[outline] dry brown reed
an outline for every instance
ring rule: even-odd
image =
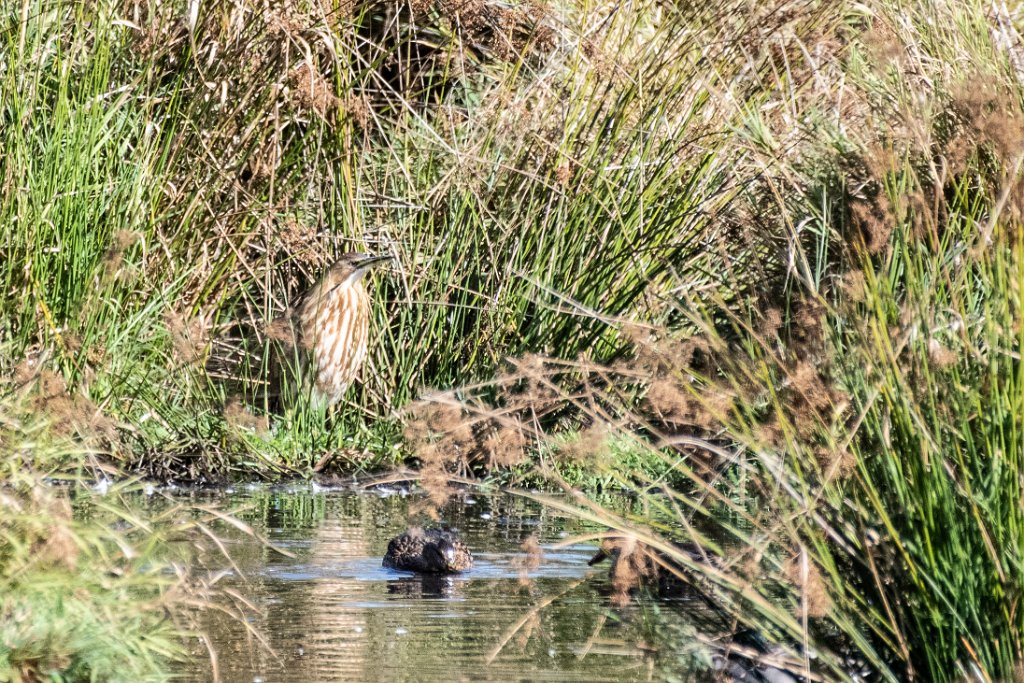
[[[537,534],[532,534],[523,541],[520,547],[524,554],[513,559],[513,566],[518,569],[520,584],[525,586],[531,584],[530,573],[536,570],[542,563],[544,554],[539,542]]]
[[[524,462],[528,439],[524,425],[516,415],[506,411],[471,411],[464,408],[451,394],[439,394],[414,403],[405,411],[404,438],[420,461],[421,483],[428,493],[431,508],[442,505],[453,492],[450,482],[451,475],[464,476],[483,469],[505,468]]]
[[[928,354],[931,361],[937,367],[941,369],[948,368],[956,364],[959,360],[959,354],[943,345],[938,339],[932,338],[928,343]]]
[[[608,532],[602,539],[599,550],[590,561],[589,565],[595,565],[610,559],[608,574],[612,589],[611,602],[618,606],[625,606],[631,602],[634,589],[644,586],[656,587],[672,585],[683,570],[668,557],[660,553],[641,541],[634,534],[621,532]]]
[[[225,421],[230,427],[253,432],[257,434],[266,434],[270,428],[268,415],[254,415],[245,403],[237,396],[232,396],[225,405],[223,413]]]
[[[125,230],[118,230],[113,235],[109,246],[102,259],[102,267],[107,276],[116,279],[123,278],[128,274],[125,268],[124,259],[125,254],[129,249],[140,241],[142,236],[138,232]]]
[[[328,120],[333,113],[341,104],[340,98],[335,94],[333,85],[315,68],[310,64],[309,60],[304,60],[291,71],[289,81],[299,106],[312,111],[322,119]]]
[[[44,419],[53,433],[58,436],[76,436],[88,447],[97,450],[110,451],[119,449],[121,443],[116,424],[103,410],[81,391],[71,391],[62,374],[46,368],[45,354],[29,354],[14,366],[12,376],[19,397],[25,410]]]
[[[33,549],[31,554],[38,562],[61,566],[70,571],[74,571],[77,566],[80,549],[77,541],[69,526],[72,519],[72,511],[66,492],[42,487],[34,487],[30,492],[33,507],[42,510],[41,518],[50,522],[44,529],[40,529],[43,533],[37,538],[30,541]]]
[[[800,599],[801,611],[811,618],[823,618],[829,615],[831,607],[831,600],[820,570],[814,562],[808,556],[807,551],[800,551],[789,558],[783,566],[782,575],[795,587]]]
[[[602,421],[596,421],[580,431],[577,438],[559,444],[558,454],[570,462],[599,469],[604,464],[607,451],[608,441],[613,432],[610,425]]]
[[[829,477],[850,475],[853,470],[848,451],[832,447],[831,430],[848,417],[849,399],[832,377],[825,351],[824,318],[828,313],[819,301],[809,298],[792,304],[788,318],[777,307],[769,307],[755,323],[766,349],[776,348],[776,339],[785,341],[776,353],[753,356],[710,333],[679,336],[664,332],[655,339],[637,329],[631,357],[604,365],[582,357],[572,362],[533,355],[511,362],[508,370],[475,394],[466,392],[460,400],[450,393],[427,396],[407,410],[406,441],[422,464],[425,484],[442,502],[448,473],[468,476],[523,463],[525,450],[534,444],[546,444],[555,462],[584,463],[599,470],[616,464],[606,459],[608,437],[627,425],[653,453],[672,450],[712,482],[724,462],[722,450],[694,447],[701,440],[714,445],[722,432],[749,434],[748,447],[783,452],[790,447],[793,434],[822,435],[813,456]],[[747,407],[767,401],[774,392],[773,410],[750,413]],[[574,433],[572,438],[561,437],[563,429]],[[543,477],[555,474],[541,466]]]
[[[206,319],[201,316],[186,318],[182,313],[168,309],[163,318],[164,325],[171,337],[172,347],[175,362],[182,365],[192,365],[198,363],[207,353],[210,347],[210,327]]]

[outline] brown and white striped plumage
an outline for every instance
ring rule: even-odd
[[[341,400],[347,388],[355,379],[366,357],[369,332],[370,300],[362,278],[369,268],[386,259],[358,253],[342,256],[304,297],[293,310],[291,323],[297,337],[298,345],[305,358],[307,376],[313,379],[313,399],[331,406]]]

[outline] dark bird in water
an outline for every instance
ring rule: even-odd
[[[382,566],[409,571],[428,573],[448,573],[459,572],[469,569],[473,566],[473,559],[469,548],[457,538],[453,532],[439,529],[410,529],[389,542]]]
[[[359,253],[348,253],[339,258],[313,287],[302,296],[297,304],[284,315],[271,323],[268,333],[271,338],[286,346],[285,356],[291,356],[292,378],[296,385],[308,387],[314,401],[321,405],[331,406],[342,399],[347,388],[354,380],[367,355],[371,306],[369,295],[362,278],[374,266],[388,260],[389,256],[376,256]]]

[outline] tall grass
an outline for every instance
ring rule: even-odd
[[[139,501],[139,485],[128,482],[111,484],[105,477],[117,474],[92,458],[80,442],[55,435],[27,405],[15,411],[9,401],[0,412],[0,538],[0,679],[7,681],[67,680],[137,681],[167,680],[170,663],[184,658],[195,633],[193,620],[197,609],[230,606],[193,564],[218,513],[166,505],[159,514],[142,514],[131,500]],[[105,484],[97,489],[85,485],[98,478]]]
[[[749,117],[741,134],[765,173],[729,205],[733,212],[779,233],[784,277],[754,297],[735,299],[678,280],[668,327],[634,333],[635,349],[627,362],[533,361],[473,392],[446,421],[434,418],[440,408],[418,407],[425,424],[415,433],[425,453],[452,468],[451,444],[470,451],[459,418],[505,430],[520,429],[576,467],[590,467],[644,498],[650,515],[620,517],[578,495],[574,504],[547,503],[633,537],[683,571],[737,624],[756,629],[790,655],[792,672],[849,681],[866,666],[883,680],[1010,680],[1019,675],[1021,656],[1021,434],[1022,215],[1017,198],[1023,149],[1019,44],[1012,17],[975,4],[875,3],[852,8],[841,43],[810,44],[779,73],[771,102]],[[568,411],[577,414],[577,434],[556,434],[534,416]],[[621,444],[631,443],[638,459],[660,461],[668,470],[621,467]],[[787,76],[805,69],[815,75],[800,88]],[[570,489],[552,466],[539,472]]]
[[[702,578],[722,609],[788,648],[805,667],[839,679],[853,675],[838,652],[851,648],[885,679],[1009,678],[1020,660],[1020,225],[1022,58],[1018,16],[997,3],[747,3],[530,6],[310,2],[270,8],[242,3],[41,3],[3,10],[0,191],[3,369],[17,384],[2,399],[27,398],[55,431],[131,467],[192,479],[227,473],[307,473],[328,454],[350,470],[394,462],[397,410],[425,388],[458,389],[412,411],[408,433],[435,484],[446,485],[452,469],[521,463],[526,433],[536,436],[535,473],[551,478],[557,458],[640,493],[676,526],[619,518],[584,503],[577,511],[636,536]],[[327,416],[299,403],[276,415],[258,397],[267,373],[265,330],[339,249],[358,248],[395,255],[396,268],[376,279],[372,359],[339,415]],[[698,562],[676,544],[694,540],[721,562]],[[523,356],[498,383],[488,380],[514,356]]]
[[[374,467],[394,461],[395,410],[425,387],[449,387],[490,376],[506,357],[532,351],[612,358],[629,344],[608,321],[625,312],[653,322],[663,310],[653,302],[684,272],[710,289],[726,289],[713,245],[721,244],[714,214],[739,188],[725,130],[760,95],[751,80],[766,69],[767,33],[781,25],[821,26],[821,12],[778,21],[769,13],[733,14],[742,1],[711,10],[649,6],[622,13],[612,6],[489,5],[483,8],[393,3],[99,2],[68,3],[46,0],[0,8],[0,283],[0,373],[0,411],[10,427],[0,440],[2,622],[1,678],[157,679],[180,649],[186,621],[176,602],[207,603],[178,563],[188,560],[171,540],[205,525],[139,517],[111,494],[97,498],[85,487],[130,468],[172,478],[308,473],[328,455],[347,470]],[[258,399],[267,374],[265,328],[341,249],[391,252],[397,266],[375,282],[373,357],[349,403],[332,418],[299,403],[273,415]],[[736,243],[738,261],[758,253],[758,244]]]
[[[661,313],[655,298],[680,278],[726,291],[718,248],[734,250],[734,268],[758,268],[759,243],[723,240],[724,227],[711,219],[741,186],[726,133],[761,96],[756,79],[768,68],[773,28],[812,31],[828,25],[831,13],[805,8],[783,18],[738,2],[714,9],[521,6],[470,8],[379,2],[334,5],[302,3],[276,8],[226,3],[140,3],[45,4],[4,14],[8,67],[4,72],[3,178],[0,218],[7,225],[0,268],[8,297],[3,305],[14,359],[43,348],[73,387],[88,394],[122,429],[122,458],[133,466],[191,477],[232,470],[292,471],[313,465],[324,451],[377,449],[394,436],[393,412],[425,387],[451,387],[489,376],[506,357],[532,352],[611,358],[628,344],[608,322],[626,312],[654,322]],[[376,280],[372,359],[345,409],[332,421],[295,405],[286,421],[259,419],[269,407],[258,399],[267,371],[265,328],[341,249],[391,252],[396,268]]]

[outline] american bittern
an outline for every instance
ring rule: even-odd
[[[316,285],[303,295],[297,305],[271,324],[270,336],[290,346],[298,366],[293,374],[307,384],[315,404],[330,406],[341,400],[345,391],[355,378],[366,357],[369,333],[370,299],[362,279],[370,268],[390,258],[386,256],[372,256],[360,253],[349,253],[338,259],[327,271]]]

